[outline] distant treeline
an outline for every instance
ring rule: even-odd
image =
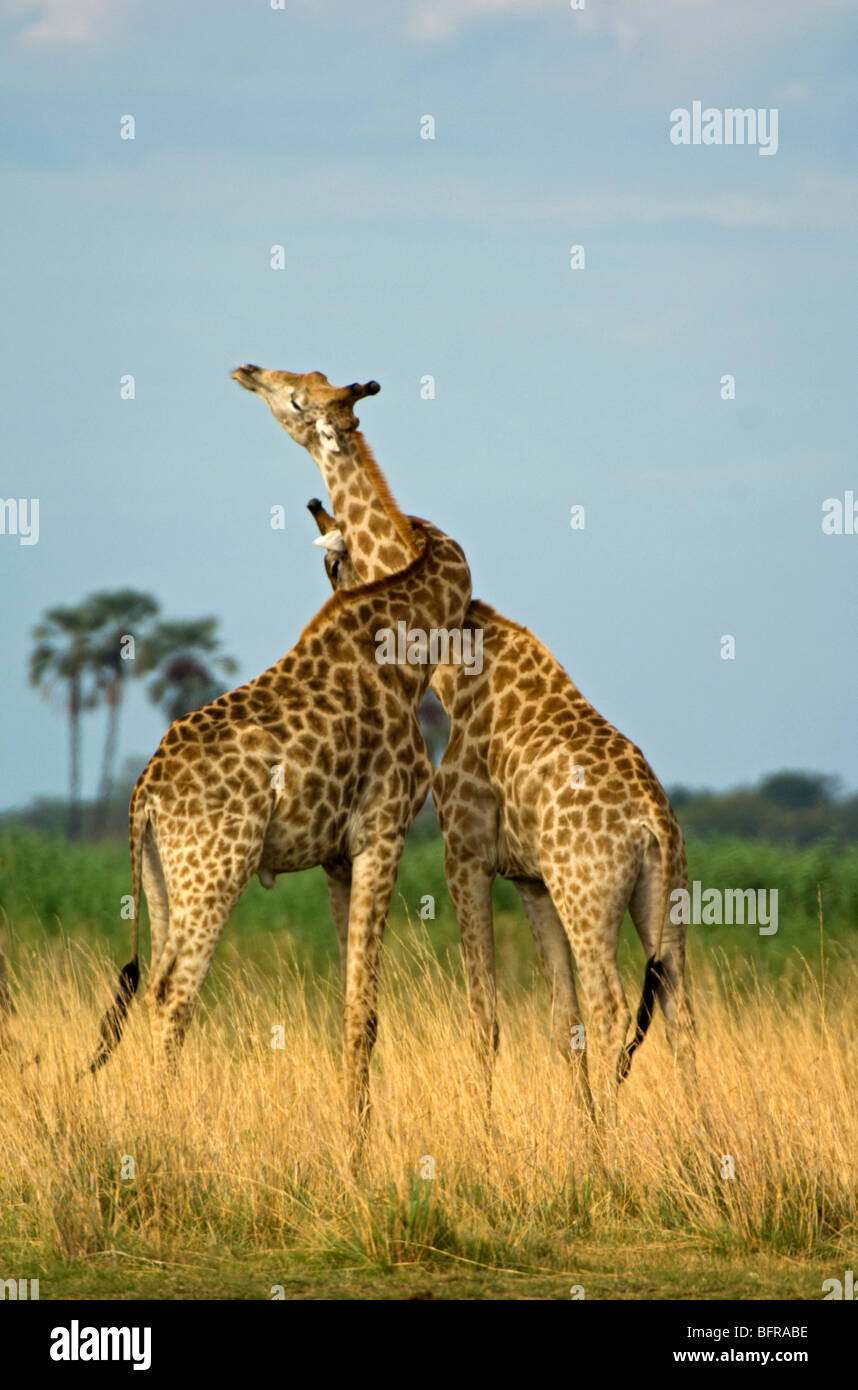
[[[837,779],[823,774],[785,771],[768,776],[756,787],[740,788],[725,792],[692,791],[680,785],[667,789],[685,834],[695,841],[725,837],[802,847],[820,843],[849,846],[858,843],[858,795],[844,796],[838,790]],[[95,801],[81,804],[82,835],[84,839],[125,837],[127,830],[128,805],[131,789],[147,760],[128,758],[107,809]],[[52,834],[63,832],[67,816],[67,802],[61,798],[41,798],[24,809],[0,813],[0,831],[17,826]],[[415,828],[419,832],[434,829],[434,816],[428,806],[419,816]]]
[[[692,791],[682,786],[669,789],[670,798],[685,833],[695,839],[729,836],[801,847],[821,842],[843,845],[858,843],[858,795],[842,796],[839,792],[837,779],[823,774],[785,771],[765,777],[757,787],[738,788],[727,792]]]
[[[82,801],[77,806],[79,836],[83,841],[112,840],[127,837],[129,804],[132,788],[147,762],[146,757],[126,759],[106,801],[98,797]],[[0,831],[18,828],[33,830],[48,835],[66,835],[68,828],[68,799],[63,796],[35,798],[28,806],[0,812]]]

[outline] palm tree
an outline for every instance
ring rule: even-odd
[[[217,653],[220,643],[217,633],[218,620],[213,617],[194,620],[168,621],[159,623],[148,636],[138,667],[138,674],[157,673],[147,689],[152,702],[163,706],[170,722],[208,703],[223,693],[224,685],[216,673],[231,674],[237,670],[237,663],[230,657]]]
[[[30,683],[48,696],[59,681],[66,685],[66,708],[69,721],[70,773],[67,833],[71,840],[79,834],[81,825],[80,798],[81,733],[80,716],[84,709],[93,708],[96,693],[87,678],[91,676],[93,655],[93,639],[97,624],[96,616],[89,604],[83,603],[75,607],[58,607],[47,611],[42,621],[34,627],[32,634],[36,644],[30,656],[29,671]]]
[[[159,612],[159,605],[151,595],[131,589],[95,593],[88,601],[98,627],[92,659],[98,689],[107,706],[107,722],[94,829],[100,830],[106,827],[118,744],[119,723],[125,676],[138,668],[123,647],[128,637],[135,637],[135,644],[146,640],[145,624]]]

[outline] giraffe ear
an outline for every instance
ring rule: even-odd
[[[341,533],[338,529],[331,529],[330,531],[314,539],[312,543],[316,546],[320,546],[329,551],[339,554],[343,554],[347,551],[344,539]]]
[[[324,448],[330,452],[335,453],[340,452],[339,445],[336,434],[329,423],[323,416],[316,420],[315,426],[316,432]]]

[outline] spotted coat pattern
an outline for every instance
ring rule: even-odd
[[[130,834],[136,941],[141,882],[151,914],[152,955],[146,998],[156,1055],[162,1063],[174,1064],[222,931],[253,873],[270,887],[277,874],[323,865],[326,869],[343,962],[347,1091],[356,1143],[361,1144],[368,1114],[370,1056],[376,1033],[377,970],[382,933],[406,832],[428,793],[432,770],[415,714],[432,672],[427,665],[381,665],[376,659],[379,628],[458,626],[470,599],[470,573],[460,546],[436,529],[392,523],[398,512],[362,436],[355,431],[350,402],[362,388],[329,388],[320,373],[300,378],[305,413],[312,414],[312,387],[320,391],[328,412],[316,413],[311,453],[320,453],[330,479],[342,465],[351,477],[367,474],[356,491],[368,500],[358,525],[342,520],[357,544],[364,529],[377,570],[385,541],[379,519],[386,518],[390,561],[399,567],[350,592],[335,593],[305,629],[295,647],[261,676],[173,723],[138,782],[130,806]],[[114,1009],[102,1025],[102,1045],[93,1067],[105,1060],[122,1030]]]
[[[688,886],[684,840],[666,795],[642,752],[594,709],[549,651],[527,630],[479,601],[472,601],[463,624],[483,633],[483,670],[469,675],[462,665],[438,665],[431,684],[451,719],[451,739],[433,781],[433,794],[444,839],[446,877],[461,929],[476,1045],[488,1100],[498,1035],[491,888],[498,873],[515,884],[527,914],[550,988],[555,1042],[572,1069],[576,1096],[587,1108],[604,1116],[614,1117],[617,1079],[624,1077],[649,1020],[650,1006],[643,1000],[634,1037],[627,1043],[630,1016],[617,966],[617,942],[625,912],[629,910],[648,958],[648,980],[664,1011],[669,1038],[686,1082],[694,1077],[693,1021],[684,982],[685,928],[670,921],[670,892]],[[355,582],[347,550],[326,552],[325,565],[334,587]],[[589,1016],[586,1030],[579,1010],[573,966],[574,955]],[[323,510],[315,517],[323,533],[336,524]],[[587,1055],[597,1076],[591,1090]]]

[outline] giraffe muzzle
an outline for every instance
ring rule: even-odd
[[[257,365],[249,364],[244,364],[234,370],[231,374],[231,378],[246,389],[252,390],[256,390],[258,384],[255,379],[255,374],[260,370]]]

